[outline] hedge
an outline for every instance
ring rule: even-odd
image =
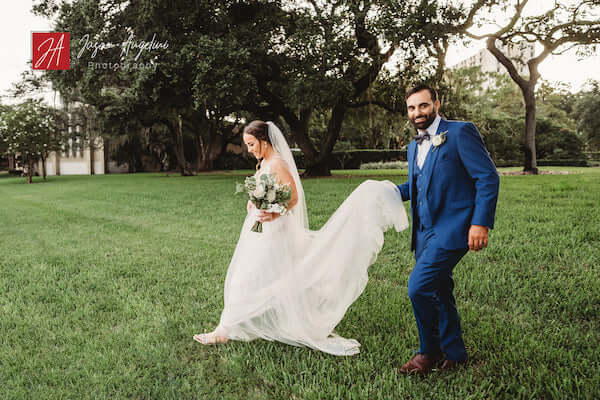
[[[589,166],[588,160],[582,159],[541,159],[537,161],[537,166],[566,166],[585,167]],[[495,162],[496,167],[518,167],[523,166],[523,161],[509,160],[511,161],[503,160],[499,160]]]
[[[333,152],[328,164],[330,169],[359,169],[361,164],[370,162],[401,161],[406,161],[406,150],[370,150],[353,150],[337,152]],[[256,165],[256,160],[250,156],[245,156],[242,154],[237,154],[230,152],[225,152],[214,162],[214,168],[218,170],[249,169],[254,169]],[[294,150],[294,158],[299,169],[303,169],[306,167],[303,153]]]
[[[330,169],[359,169],[361,164],[394,161],[406,161],[406,150],[352,150],[332,153],[331,157],[328,164]],[[228,152],[221,155],[215,162],[214,169],[219,170],[250,169],[254,169],[256,165],[256,159],[235,153]],[[586,159],[541,159],[537,161],[537,166],[572,166],[583,167],[590,166],[590,162]],[[496,167],[506,167],[523,166],[523,160],[495,160]],[[294,158],[299,169],[305,169],[304,154],[298,151],[294,151]]]

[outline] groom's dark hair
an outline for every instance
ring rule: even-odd
[[[424,90],[428,90],[431,96],[432,101],[434,102],[438,99],[438,95],[436,90],[432,87],[427,84],[422,83],[412,87],[406,92],[405,99],[406,100],[412,95],[416,93]]]

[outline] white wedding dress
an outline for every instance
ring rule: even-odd
[[[259,338],[279,341],[292,345],[305,346],[335,355],[353,355],[359,352],[360,342],[335,335],[333,331],[351,305],[363,291],[368,281],[367,268],[375,261],[384,241],[384,232],[393,226],[398,232],[408,227],[408,220],[399,190],[392,182],[367,180],[355,189],[319,231],[308,230],[304,197],[297,170],[285,141],[277,128],[270,123],[269,134],[275,149],[279,151],[296,182],[299,201],[289,214],[263,224],[263,233],[252,232],[251,228],[256,220],[256,211],[253,207],[245,219],[237,246],[227,272],[224,291],[224,307],[216,334],[230,339],[247,341]],[[266,161],[257,174],[270,173],[270,164]]]

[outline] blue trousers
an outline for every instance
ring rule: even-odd
[[[420,353],[436,354],[444,351],[448,360],[463,361],[467,359],[467,354],[462,337],[460,322],[453,294],[454,283],[452,277],[452,271],[457,264],[468,251],[468,249],[448,250],[440,248],[436,235],[432,229],[421,227],[417,229],[415,256],[416,263],[408,281],[408,293],[411,300],[420,338]]]

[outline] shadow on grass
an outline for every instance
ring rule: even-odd
[[[33,176],[31,184],[35,184],[44,183],[53,184],[67,181],[71,182],[79,180],[85,180],[89,179],[89,175],[76,175],[74,176],[47,176],[45,180],[40,176]],[[0,180],[4,180],[6,184],[13,185],[27,184],[27,176],[19,176],[0,173]]]
[[[192,175],[187,176],[183,176],[178,172],[170,172],[152,173],[155,177],[159,177],[163,178],[168,177],[175,177],[188,178],[208,176],[246,176],[254,174],[255,171],[251,170],[215,170],[211,171],[205,171],[197,172]]]
[[[11,177],[15,179],[12,180],[6,184],[13,185],[28,185],[27,178],[25,177]],[[45,181],[41,179],[42,178],[38,179],[33,178],[31,184],[49,183],[53,183],[51,181],[47,180]]]

